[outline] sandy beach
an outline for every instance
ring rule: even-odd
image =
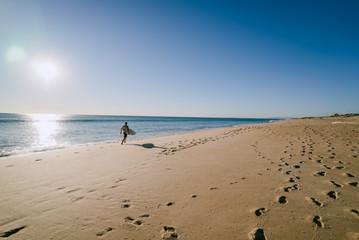
[[[0,237],[6,239],[175,239],[322,239],[359,239],[359,117],[335,118],[292,119],[275,123],[219,129],[130,142],[125,145],[109,144],[79,147],[0,159]]]

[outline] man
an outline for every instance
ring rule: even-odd
[[[124,137],[122,141],[121,144],[126,143],[127,136],[129,132],[129,128],[127,124],[127,122],[126,120],[124,127],[123,125],[120,131],[120,133],[121,135],[123,131]]]

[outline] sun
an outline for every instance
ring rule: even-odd
[[[58,78],[60,74],[60,65],[53,60],[49,59],[38,59],[32,61],[31,66],[33,73],[39,78],[46,81],[50,81],[54,80]]]

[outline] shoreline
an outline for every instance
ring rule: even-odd
[[[359,212],[358,199],[359,165],[359,117],[343,119],[291,119],[281,122],[215,129],[129,142],[125,145],[113,143],[44,152],[23,156],[3,157],[0,162],[0,212],[0,235],[9,239],[202,239],[268,239],[359,239]]]
[[[7,154],[7,153],[0,155],[0,160],[5,158],[18,157],[25,156],[33,154],[44,153],[54,151],[70,149],[78,148],[83,147],[89,147],[93,146],[100,145],[114,144],[121,143],[122,139],[122,135],[118,140],[108,140],[100,142],[95,142],[83,143],[73,144],[73,146],[69,145],[43,147],[48,149],[41,150],[43,149],[35,150],[18,150],[21,152]],[[206,131],[225,129],[248,126],[256,125],[269,124],[284,121],[286,121],[286,119],[282,120],[274,120],[276,121],[266,123],[248,124],[239,125],[224,127],[205,128],[197,130],[185,132],[180,132],[155,136],[150,136],[146,138],[134,139],[127,142],[129,142],[144,141],[159,138],[168,137],[185,134],[198,133]]]

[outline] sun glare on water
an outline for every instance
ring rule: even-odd
[[[60,128],[59,122],[63,117],[62,115],[52,114],[28,114],[28,117],[30,117],[34,131],[34,135],[36,136],[34,144],[35,146],[42,147],[53,146],[57,144],[55,137]]]

